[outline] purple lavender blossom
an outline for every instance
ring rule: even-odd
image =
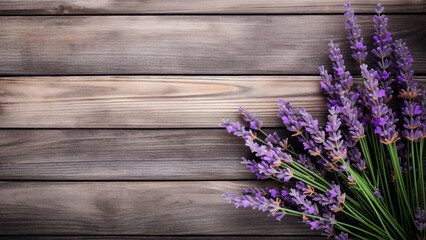
[[[243,116],[244,121],[249,122],[250,124],[250,128],[254,130],[258,130],[261,128],[262,124],[262,122],[255,117],[255,115],[248,111],[244,108],[240,107],[238,110]]]
[[[372,52],[376,58],[374,62],[377,67],[377,71],[382,80],[378,82],[380,83],[380,88],[385,90],[385,94],[384,99],[385,103],[389,102],[392,97],[393,91],[391,86],[393,79],[389,76],[390,72],[389,69],[393,64],[391,59],[392,47],[391,40],[392,42],[391,33],[387,29],[388,18],[381,14],[384,9],[379,3],[376,8],[376,14],[373,18],[375,32],[374,41],[374,48]]]
[[[303,109],[293,109],[290,103],[283,100],[284,99],[278,99],[280,113],[278,115],[283,121],[284,125],[286,126],[289,131],[294,132],[293,136],[298,136],[299,141],[303,143],[306,151],[307,149],[312,156],[318,156],[322,154],[323,148],[322,144],[325,140],[325,133],[318,124],[318,120],[314,120],[312,116]]]
[[[341,116],[346,125],[349,129],[349,132],[353,140],[357,141],[361,138],[365,137],[363,124],[358,120],[361,116],[361,111],[356,107],[356,103],[359,95],[357,93],[353,94],[348,92],[342,88],[342,84],[345,84],[349,90],[352,85],[352,77],[348,74],[343,74],[346,76],[344,80],[338,76],[340,83],[332,84],[331,81],[332,78],[324,68],[323,66],[319,68],[322,81],[321,85],[325,91],[325,93],[329,95],[328,99],[333,103],[328,105],[328,108],[331,108],[332,106],[337,107],[342,114]],[[341,57],[334,57],[338,51],[340,54],[340,49],[335,44],[330,44],[331,48],[330,53],[330,58],[338,59]],[[342,66],[343,62],[339,64]]]
[[[425,211],[422,209],[418,208],[417,211],[417,213],[415,215],[415,225],[417,229],[421,232],[426,228],[426,218]]]
[[[367,65],[363,64],[361,65],[362,75],[365,80],[364,85],[366,89],[366,96],[369,101],[368,103],[371,108],[372,116],[372,121],[375,133],[378,134],[382,143],[387,144],[394,143],[399,139],[398,134],[395,123],[398,121],[395,117],[394,113],[384,102],[385,91],[379,88],[378,84],[378,80],[380,77],[376,71],[372,70],[368,71],[367,69]]]
[[[363,43],[363,39],[361,36],[361,30],[358,25],[357,23],[357,19],[355,16],[354,11],[350,9],[350,4],[348,3],[344,5],[345,7],[345,11],[344,16],[346,17],[345,26],[348,32],[348,37],[347,37],[351,44],[352,54],[351,56],[358,62],[360,63],[360,64],[364,62],[368,54],[367,52],[367,48]]]
[[[344,63],[343,56],[341,53],[340,49],[337,44],[335,44],[331,40],[329,44],[328,43],[329,49],[329,53],[330,51],[329,57],[332,62],[332,64],[334,72],[334,78],[336,82],[335,87],[336,89],[334,93],[340,95],[344,91],[349,92],[354,84],[352,77],[349,71],[345,71],[346,68]]]
[[[342,232],[334,239],[339,240],[349,240],[348,234],[344,232]]]
[[[224,199],[229,201],[229,202],[234,204],[237,208],[241,206],[245,207],[251,207],[256,210],[260,210],[264,212],[269,212],[268,216],[272,216],[276,217],[276,219],[280,221],[284,217],[285,213],[281,208],[281,201],[280,197],[275,199],[263,196],[258,192],[260,194],[251,195],[249,190],[241,195],[236,195],[229,193],[231,192],[226,192],[223,196]]]
[[[241,137],[246,141],[246,144],[251,150],[261,160],[248,160],[243,157],[241,163],[245,165],[256,175],[258,179],[265,179],[273,177],[286,182],[290,180],[293,176],[293,171],[286,167],[282,168],[282,164],[291,164],[293,160],[291,156],[283,151],[283,147],[288,146],[288,144],[281,141],[278,134],[270,135],[268,136],[270,141],[264,145],[254,141],[258,138],[250,131],[246,131],[245,128],[238,123],[234,123],[228,120],[226,120],[221,126],[226,128],[229,132]],[[278,143],[278,146],[274,146],[273,142]],[[251,113],[247,116],[253,116]],[[244,113],[248,113],[248,111],[244,111]],[[282,143],[283,146],[279,144]]]
[[[379,188],[377,188],[374,193],[377,198],[381,198],[382,197],[380,192]]]
[[[345,161],[347,153],[347,149],[342,138],[340,127],[341,123],[340,119],[338,117],[339,111],[333,106],[329,111],[328,120],[326,128],[326,132],[330,135],[324,144],[324,148],[329,151],[327,153],[334,163],[335,162],[341,160]]]
[[[329,45],[329,57],[332,62],[333,70],[329,73],[324,67],[320,67],[321,85],[328,99],[327,106],[329,112],[324,130],[313,117],[302,108],[293,108],[289,102],[279,99],[279,116],[287,129],[303,146],[305,151],[296,151],[286,138],[282,138],[275,132],[271,134],[266,133],[261,129],[262,123],[255,115],[243,108],[238,108],[249,128],[242,125],[238,122],[224,121],[222,125],[229,132],[244,139],[254,156],[251,160],[242,157],[242,162],[260,179],[272,178],[282,183],[292,180],[294,187],[282,189],[272,188],[248,188],[243,190],[241,195],[235,195],[228,192],[222,196],[237,207],[250,207],[266,212],[280,220],[287,214],[302,217],[301,221],[309,225],[312,230],[321,230],[323,235],[341,240],[349,239],[348,232],[355,237],[393,239],[407,239],[415,236],[414,225],[420,232],[426,229],[426,218],[424,209],[417,208],[417,213],[411,212],[414,206],[410,206],[420,199],[411,199],[410,193],[406,202],[398,202],[406,199],[384,199],[379,188],[388,193],[391,187],[404,193],[397,196],[405,197],[403,177],[411,182],[412,173],[421,175],[421,161],[417,164],[423,145],[423,139],[426,135],[426,108],[423,90],[414,80],[414,73],[411,69],[413,60],[405,44],[400,40],[391,45],[392,38],[387,28],[388,20],[382,13],[384,9],[379,3],[376,9],[376,14],[373,19],[375,32],[372,54],[375,70],[369,70],[368,66],[364,63],[368,54],[354,12],[347,3],[345,7],[346,27],[353,57],[360,65],[363,81],[362,85],[354,82],[350,72],[346,68],[340,48],[331,41]],[[393,91],[391,85],[396,75],[398,80],[400,97],[404,99],[399,112],[395,112],[386,104],[392,99]],[[382,145],[374,138],[365,139],[365,128],[370,125],[382,144],[397,143],[387,146],[388,152],[383,152]],[[395,202],[399,204],[396,213],[401,212],[401,206],[406,204],[410,213],[397,215],[388,207]],[[399,135],[413,141],[412,152],[399,140]],[[347,215],[353,222],[340,221],[336,221],[336,216]],[[397,113],[400,115],[402,129],[397,129]],[[364,214],[367,221],[357,222],[360,214]],[[369,171],[364,171],[367,167],[363,156],[367,160]],[[382,177],[374,178],[375,174],[382,174]],[[332,182],[335,176],[339,185]],[[386,181],[396,182],[388,186]],[[419,187],[423,180],[418,177]],[[325,169],[335,172],[328,174]],[[396,184],[401,185],[401,189],[396,188]],[[379,206],[378,214],[374,206]],[[371,155],[372,148],[375,156]],[[413,165],[408,164],[412,159]],[[362,154],[359,148],[361,144]]]
[[[317,194],[312,198],[315,201],[319,202],[322,206],[327,207],[333,212],[337,212],[343,209],[343,202],[344,204],[346,198],[346,194],[341,192],[340,186],[335,184],[336,183],[332,183],[330,190],[326,192]]]
[[[397,76],[399,85],[401,88],[399,96],[404,99],[403,105],[401,110],[403,125],[404,129],[402,133],[409,140],[417,141],[421,138],[424,138],[426,133],[424,128],[425,124],[424,95],[418,87],[417,82],[413,81],[414,77],[414,72],[411,68],[412,62],[413,60],[405,43],[400,40],[394,42],[395,51],[395,55],[398,72]]]
[[[252,137],[253,137],[253,135],[250,131],[246,131],[244,126],[240,126],[242,125],[238,122],[235,123],[229,120],[224,120],[222,124],[219,126],[224,127],[225,127],[229,133],[233,133],[235,135],[243,138],[244,139],[248,139]]]

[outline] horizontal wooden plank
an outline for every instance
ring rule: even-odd
[[[0,130],[0,179],[53,180],[194,180],[255,179],[255,176],[245,167],[239,163],[242,156],[250,157],[250,151],[240,139],[227,133],[223,128],[206,130]]]
[[[305,106],[315,117],[322,118],[324,110],[324,99],[321,95],[319,77],[313,76],[264,76],[260,77],[236,76],[231,77],[201,76],[194,77],[182,76],[127,76],[115,77],[94,76],[90,77],[0,77],[0,127],[8,128],[13,127],[38,127],[53,128],[75,127],[106,128],[114,127],[123,128],[157,128],[161,127],[174,128],[199,127],[212,127],[217,128],[223,119],[241,120],[240,115],[237,110],[239,106],[244,106],[253,111],[263,120],[265,126],[282,126],[280,119],[276,116],[278,112],[277,100],[280,96],[292,101],[295,106]]]
[[[231,1],[223,0],[188,0],[136,1],[132,0],[110,1],[86,0],[74,0],[70,1],[62,0],[35,0],[31,1],[15,0],[0,0],[0,15],[17,14],[21,15],[32,14],[52,15],[59,14],[122,14],[167,13],[178,14],[187,13],[287,13],[291,14],[298,13],[341,13],[343,8],[343,4],[348,1],[338,0],[325,0],[320,2],[313,0],[288,0],[284,1],[276,0],[235,0]],[[422,0],[412,0],[408,2],[403,0],[385,0],[381,2],[386,8],[386,12],[426,12],[426,2]],[[376,3],[366,0],[359,0],[351,4],[358,12],[363,12],[372,13]]]
[[[189,129],[185,130],[0,130],[0,180],[236,180],[252,180],[256,177],[244,166],[240,162],[241,157],[251,158],[252,155],[241,139],[229,134],[224,129]],[[280,129],[276,130],[282,137],[290,135]],[[295,138],[290,139],[293,146],[297,146],[294,142]],[[266,132],[273,132],[269,128]]]
[[[318,76],[176,76],[82,76],[80,77],[0,77],[0,127],[5,128],[141,128],[217,128],[223,119],[242,120],[236,108],[243,106],[257,114],[266,127],[282,127],[281,120],[276,116],[278,112],[277,99],[281,97],[291,102],[296,107],[304,107],[316,118],[323,120],[325,112],[325,99],[322,95]],[[423,85],[426,77],[416,77]]]
[[[0,236],[0,239],[17,240],[72,240],[76,239],[81,240],[100,240],[98,239],[107,240],[113,240],[117,239],[124,240],[162,240],[160,239],[169,240],[221,240],[225,239],[234,240],[306,240],[307,238],[315,240],[324,240],[325,237],[321,236],[314,236],[310,235],[300,236],[244,236],[124,236],[120,235],[116,236],[71,236],[66,236]]]
[[[350,56],[343,16],[329,15],[318,15],[284,16],[264,15],[262,16],[72,16],[64,17],[32,16],[0,17],[0,56],[0,73],[10,75],[62,75],[127,74],[317,74],[317,66],[329,64],[327,43],[332,39],[338,43],[342,43],[343,55]],[[392,15],[389,22],[394,38],[405,38],[414,58],[414,68],[417,72],[426,73],[426,47],[423,43],[426,33],[426,18],[422,15]],[[372,36],[373,30],[371,16],[359,16],[359,23],[364,29],[363,36]],[[353,61],[348,61],[349,69],[360,69]],[[372,38],[365,37],[370,43]]]
[[[219,182],[214,182],[0,182],[0,234],[14,234],[23,235],[30,234],[53,235],[58,234],[73,235],[77,234],[88,235],[134,234],[149,235],[180,235],[184,234],[197,235],[285,235],[319,234],[310,230],[305,224],[298,224],[296,218],[286,216],[281,223],[272,218],[267,218],[264,213],[247,209],[236,209],[221,198],[223,192],[229,190],[237,192],[243,187],[251,186],[254,182]]]

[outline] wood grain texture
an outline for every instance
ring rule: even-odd
[[[329,64],[327,44],[331,39],[338,43],[342,43],[343,55],[350,56],[343,16],[327,15],[318,15],[282,16],[264,15],[262,16],[72,16],[64,17],[34,16],[0,17],[0,46],[0,73],[10,75],[64,75],[119,74],[317,74],[317,66]],[[426,73],[426,45],[422,43],[426,35],[426,18],[422,15],[393,15],[389,21],[394,40],[402,37],[407,41],[414,58],[413,68],[419,73]],[[358,21],[363,29],[363,36],[372,36],[373,28],[370,16],[360,16]],[[348,61],[349,70],[360,69],[353,61]],[[372,42],[369,37],[366,42]]]
[[[255,179],[254,175],[244,166],[239,163],[242,156],[250,157],[250,151],[238,137],[230,135],[223,129],[201,129],[199,130],[0,130],[0,179],[29,180],[181,180]]]
[[[252,180],[256,177],[244,166],[240,162],[241,157],[253,157],[241,139],[228,133],[221,129],[183,129],[181,130],[0,130],[0,180],[124,180]],[[288,136],[282,130],[278,129],[279,136]],[[291,143],[295,146],[294,139],[290,139]],[[273,132],[269,128],[266,132]]]
[[[195,235],[286,235],[317,234],[317,232],[309,231],[309,227],[303,224],[298,224],[297,219],[288,216],[281,222],[265,217],[265,213],[246,209],[237,209],[222,199],[221,194],[227,190],[238,192],[242,187],[252,186],[255,182],[227,182],[219,181],[207,182],[57,182],[0,182],[0,234],[17,234],[22,235],[31,234],[52,235],[59,234],[72,235],[77,234],[86,235],[131,234],[150,235],[180,235],[184,234]]]
[[[257,114],[264,122],[264,126],[282,126],[280,119],[276,116],[278,112],[277,100],[280,96],[291,101],[295,107],[304,107],[316,117],[323,118],[325,98],[321,96],[319,77],[313,76],[289,76],[285,77],[275,76],[268,77],[230,76],[225,77],[203,76],[190,77],[186,76],[124,76],[119,77],[95,76],[91,77],[0,77],[0,126],[5,128],[16,127],[75,128],[73,127],[108,128],[114,127],[123,128],[157,128],[162,127],[173,128],[204,127],[217,128],[223,119],[241,120],[237,107],[244,106]]]
[[[236,108],[243,106],[255,113],[265,127],[283,127],[281,120],[276,116],[278,112],[277,99],[281,97],[291,102],[294,107],[303,107],[322,122],[325,116],[325,102],[319,82],[319,77],[314,76],[132,76],[82,76],[78,77],[0,77],[0,128],[118,128],[218,128],[223,119],[242,120]],[[426,81],[426,77],[419,77],[415,78],[423,85]]]
[[[21,15],[32,14],[50,15],[65,14],[143,14],[158,13],[163,14],[208,13],[276,13],[291,14],[298,13],[302,14],[317,13],[341,13],[343,10],[343,4],[347,2],[343,0],[325,0],[320,2],[313,0],[237,0],[230,1],[226,0],[153,0],[149,1],[127,0],[72,0],[68,1],[64,0],[35,0],[31,1],[15,0],[0,0],[0,15],[17,14]],[[395,12],[413,12],[418,13],[426,11],[426,2],[423,0],[412,0],[408,1],[400,0],[385,0],[381,2],[386,8],[386,13]],[[373,13],[376,3],[366,0],[358,0],[352,2],[352,7],[359,13]]]

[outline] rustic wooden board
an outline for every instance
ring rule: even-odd
[[[243,106],[257,114],[267,127],[283,127],[281,120],[276,116],[278,112],[277,99],[281,97],[292,102],[295,107],[304,107],[316,118],[323,120],[325,115],[325,98],[320,95],[322,91],[319,84],[319,77],[314,76],[157,76],[83,76],[79,77],[0,77],[0,127],[7,128],[33,128],[37,127],[50,128],[197,128],[205,127],[217,128],[223,119],[242,120],[236,108]],[[423,85],[426,77],[416,77]]]
[[[244,179],[253,179],[256,177],[245,167],[239,163],[242,156],[250,157],[250,151],[238,137],[228,134],[223,128],[199,130],[0,130],[0,179],[53,180],[207,180]]]
[[[117,239],[124,240],[157,240],[161,239],[172,240],[220,240],[226,239],[233,240],[266,240],[264,239],[273,240],[306,240],[307,238],[315,240],[323,240],[326,238],[322,236],[314,236],[310,235],[306,236],[246,236],[121,236],[71,236],[66,236],[0,236],[0,239],[17,240],[72,240],[76,239],[81,240],[100,240],[98,239],[107,240],[113,240]]]
[[[34,16],[0,17],[0,57],[0,73],[8,75],[36,75],[131,74],[317,74],[317,67],[328,63],[327,44],[331,38],[339,43],[343,42],[344,55],[350,56],[344,26],[344,17],[333,15],[297,15],[285,16],[263,15],[261,16],[74,16],[62,17]],[[389,20],[394,39],[404,37],[413,54],[415,71],[426,74],[426,45],[422,43],[426,35],[426,18],[422,15],[393,15]],[[359,16],[359,23],[365,30],[363,36],[372,36],[373,30],[371,16]],[[348,61],[352,70],[356,64],[352,61]]]
[[[69,1],[63,0],[35,0],[31,1],[15,0],[0,0],[0,14],[20,14],[18,15],[37,14],[47,15],[56,14],[122,14],[179,13],[179,14],[186,13],[241,13],[276,13],[293,14],[298,13],[302,14],[313,13],[341,13],[343,8],[343,4],[347,2],[342,0],[325,0],[320,2],[313,0],[288,0],[284,1],[280,0],[235,0],[231,1],[225,0],[172,0],[150,1],[120,0],[122,1],[76,0]],[[413,12],[417,13],[426,11],[426,2],[422,0],[412,0],[408,2],[403,0],[386,0],[381,2],[386,8],[386,12]],[[367,0],[359,0],[351,4],[359,13],[363,12],[372,13],[377,3]]]
[[[180,130],[0,130],[0,180],[233,180],[237,179],[244,180],[256,179],[254,175],[244,166],[240,162],[241,156],[252,157],[248,148],[244,145],[243,141],[221,129],[191,129],[185,130]],[[281,136],[286,136],[282,130],[278,130]]]
[[[184,234],[195,235],[279,235],[319,234],[310,230],[305,224],[298,224],[296,218],[287,217],[281,222],[266,217],[264,213],[247,209],[237,209],[222,199],[221,194],[228,189],[236,193],[243,187],[251,186],[255,182],[241,182],[206,181],[202,182],[0,182],[0,234],[17,234],[22,235],[31,234],[52,235],[59,234],[72,235],[76,234],[85,235],[131,234],[152,235],[180,235]]]
[[[217,128],[223,119],[242,120],[237,110],[239,106],[244,106],[253,111],[264,121],[265,126],[282,126],[280,119],[276,117],[278,113],[277,98],[282,97],[291,101],[298,107],[305,107],[316,117],[322,118],[324,113],[324,104],[325,100],[321,95],[321,90],[318,76],[263,76],[259,77],[239,76],[198,76],[194,77],[182,76],[97,76],[85,77],[0,77],[0,126],[5,128],[16,127],[43,127],[48,128],[59,127],[122,128],[151,128],[166,127],[170,128],[211,127]]]

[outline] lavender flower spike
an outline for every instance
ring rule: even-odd
[[[400,40],[394,42],[395,50],[395,54],[397,66],[399,71],[397,76],[399,85],[401,89],[398,96],[404,99],[402,110],[403,124],[404,129],[402,134],[409,140],[417,141],[421,138],[426,137],[425,129],[424,128],[425,124],[424,100],[424,95],[418,87],[418,83],[414,81],[414,72],[411,67],[413,60],[405,43]]]
[[[345,9],[344,15],[346,18],[345,24],[346,24],[345,28],[346,28],[348,33],[348,37],[347,37],[351,44],[352,54],[351,56],[358,62],[360,63],[360,64],[364,62],[368,54],[367,52],[367,48],[363,43],[363,39],[361,36],[361,31],[357,23],[357,19],[355,16],[354,11],[350,9],[350,4],[347,2],[344,6],[346,10]]]
[[[386,103],[389,102],[392,97],[393,91],[390,85],[394,80],[390,77],[390,73],[389,69],[393,64],[391,59],[392,47],[391,40],[392,42],[391,33],[387,29],[388,18],[381,14],[384,9],[379,3],[376,8],[376,14],[373,18],[375,33],[373,46],[375,47],[372,51],[376,58],[374,62],[377,68],[378,73],[381,77],[381,81],[379,83],[381,88],[385,90],[385,94],[384,99]]]
[[[334,77],[336,81],[336,87],[339,92],[335,92],[335,93],[340,95],[340,92],[344,91],[349,92],[351,89],[353,85],[353,80],[350,72],[346,70],[345,72],[346,68],[344,64],[343,56],[341,53],[340,49],[337,44],[334,44],[332,40],[328,45],[330,47],[329,49],[329,53],[330,51],[329,57],[332,62],[334,73]]]
[[[385,94],[385,90],[378,88],[378,80],[380,76],[378,75],[377,71],[372,70],[368,71],[367,69],[367,65],[361,64],[362,75],[365,79],[364,85],[365,85],[368,102],[371,108],[372,116],[373,117],[372,122],[375,129],[374,132],[379,135],[381,143],[388,144],[396,142],[399,138],[395,123],[398,121],[395,117],[395,114],[387,106],[384,102],[383,98]]]
[[[345,160],[347,157],[347,151],[346,146],[343,141],[340,129],[341,122],[338,117],[339,111],[333,106],[329,111],[328,120],[326,130],[328,132],[329,136],[324,145],[325,149],[328,150],[328,154],[330,158],[334,162],[341,160]]]
[[[342,112],[342,118],[349,130],[352,138],[356,143],[361,138],[365,137],[364,132],[364,128],[359,120],[361,111],[356,105],[359,95],[358,93],[350,92],[353,84],[352,75],[348,72],[340,72],[345,70],[344,62],[338,46],[331,41],[329,44],[330,50],[330,58],[333,63],[333,66],[336,83],[332,85],[331,81],[332,77],[328,73],[323,66],[319,68],[322,81],[321,85],[329,96],[329,100],[331,103],[328,107],[334,106],[338,108],[338,110]]]
[[[254,130],[258,130],[261,128],[262,124],[262,122],[255,117],[255,115],[248,111],[244,108],[240,107],[238,110],[243,116],[244,121],[249,122],[250,124],[250,128]]]
[[[245,190],[246,194],[238,195],[231,194],[230,192],[226,192],[223,196],[223,198],[231,203],[235,204],[237,208],[241,206],[246,207],[251,207],[256,210],[261,210],[264,212],[270,212],[269,215],[274,216],[280,221],[285,214],[285,212],[280,209],[281,199],[279,198],[274,199],[265,197],[266,193],[262,194],[258,194],[252,195],[246,193],[250,193],[250,191]]]

